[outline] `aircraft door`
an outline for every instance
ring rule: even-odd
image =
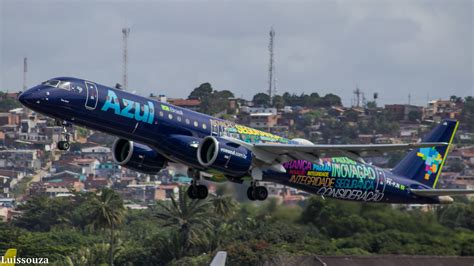
[[[86,89],[87,90],[86,97],[87,97],[86,100],[85,105],[86,109],[93,110],[96,108],[98,101],[98,90],[96,84],[93,84],[95,83],[85,81]]]

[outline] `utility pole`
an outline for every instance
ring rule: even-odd
[[[272,27],[269,33],[270,37],[269,46],[268,46],[270,58],[269,65],[269,69],[268,90],[268,94],[270,98],[270,106],[272,106],[272,100],[273,94],[277,93],[276,92],[275,90],[274,63],[274,42],[275,32],[273,28]]]
[[[128,87],[128,39],[130,32],[130,28],[124,28],[122,29],[123,37],[123,88],[125,91]]]
[[[27,57],[24,57],[23,64],[23,87],[22,85],[23,91],[26,90],[27,86],[27,61]]]
[[[360,98],[362,94],[362,93],[359,88],[357,84],[356,89],[354,92],[354,93],[356,97],[355,102],[356,100],[356,102],[355,106],[358,107],[360,107]]]

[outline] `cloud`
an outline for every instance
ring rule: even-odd
[[[316,91],[321,94],[332,92],[342,96],[348,105],[357,83],[368,97],[374,92],[379,92],[381,103],[407,102],[409,92],[415,104],[425,104],[427,98],[446,98],[453,94],[464,96],[473,95],[472,76],[472,1],[366,1],[262,2],[207,1],[201,2],[162,2],[150,1],[128,2],[103,2],[75,1],[71,2],[1,1],[1,68],[0,85],[3,90],[20,90],[22,80],[22,57],[29,56],[28,80],[31,86],[53,76],[77,76],[108,85],[121,82],[122,60],[122,43],[121,28],[127,24],[131,29],[129,44],[129,87],[142,95],[163,93],[172,97],[186,97],[192,89],[204,82],[210,82],[216,90],[230,89],[238,96],[249,98],[256,92],[266,90],[268,75],[268,31],[272,25],[276,30],[275,51],[277,86],[280,92],[310,93]]]

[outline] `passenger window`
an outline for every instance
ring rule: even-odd
[[[190,121],[187,117],[185,120],[186,124],[190,124]]]
[[[194,126],[197,127],[198,127],[198,122],[196,121],[194,121]]]
[[[169,114],[168,117],[171,121],[173,119],[173,115],[171,114]]]
[[[202,127],[203,129],[207,129],[207,125],[204,123],[203,122]]]
[[[160,118],[161,117],[165,116],[164,115],[164,114],[161,110],[159,113]]]
[[[177,116],[177,119],[180,123],[182,120],[181,116]]]

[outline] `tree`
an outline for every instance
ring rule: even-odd
[[[349,110],[345,112],[345,116],[347,120],[347,121],[356,122],[358,121],[359,113],[353,109],[349,109]]]
[[[421,120],[421,115],[423,114],[419,111],[410,111],[408,114],[408,120],[412,122],[414,122],[418,120]]]
[[[453,96],[450,96],[450,101],[456,103],[462,103],[463,100],[462,97],[459,97],[455,95],[451,95]]]
[[[194,89],[188,97],[188,99],[198,99],[202,100],[203,98],[208,97],[212,94],[213,90],[213,89],[210,83],[203,83],[198,87]]]
[[[220,91],[214,91],[215,95],[216,93],[217,98],[226,99],[233,98],[234,96],[234,94],[228,90],[224,90]]]
[[[252,100],[255,106],[269,106],[270,104],[270,98],[268,94],[264,93],[258,93],[254,95],[253,100]]]
[[[210,83],[202,83],[199,87],[194,89],[188,97],[188,99],[198,99],[201,101],[200,106],[200,111],[210,115],[214,115],[227,109],[229,105],[229,98],[233,98],[234,94],[228,90],[218,91],[213,89]]]
[[[325,106],[341,106],[342,104],[341,98],[335,94],[329,93],[330,94],[326,94],[322,99],[322,104]]]
[[[367,104],[367,108],[369,109],[373,109],[377,108],[377,104],[375,100],[373,101],[368,101]]]
[[[277,109],[281,109],[284,108],[285,104],[285,102],[282,96],[278,95],[275,95],[273,98],[273,106],[277,108]]]
[[[472,132],[473,130],[474,132],[474,98],[470,96],[469,96],[465,98],[464,105],[461,114],[461,125],[462,125]]]
[[[211,197],[210,201],[214,208],[214,211],[219,217],[228,218],[232,215],[237,205],[235,201],[232,196],[228,194],[228,191],[225,186],[222,185],[217,188],[216,193],[216,194]]]
[[[110,265],[113,265],[114,255],[114,230],[123,222],[125,210],[122,199],[118,193],[113,190],[105,188],[100,191],[100,195],[96,195],[95,197],[92,197],[88,207],[89,215],[91,222],[92,226],[97,229],[110,229],[110,234],[109,261]]]
[[[183,247],[185,252],[188,251],[194,240],[196,240],[200,230],[204,228],[211,228],[211,216],[208,211],[209,207],[209,201],[203,200],[192,200],[187,196],[185,187],[180,187],[177,200],[172,197],[171,200],[171,205],[169,205],[164,202],[157,202],[159,209],[156,215],[157,218],[163,221],[165,227],[178,227],[179,236],[175,236],[176,239],[182,242],[181,244]]]
[[[9,110],[21,107],[21,104],[17,100],[7,97],[7,93],[3,92],[0,92],[0,112],[8,112]]]
[[[46,196],[35,196],[30,199],[24,204],[19,206],[18,209],[22,211],[22,215],[13,221],[16,226],[35,231],[49,231],[53,226],[61,224],[65,219],[69,210],[68,206],[69,204],[69,199],[65,198],[49,198]]]

